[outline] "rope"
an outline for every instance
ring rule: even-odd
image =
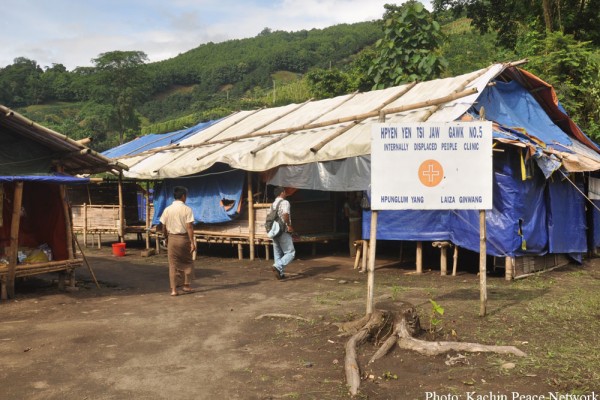
[[[600,208],[583,192],[579,188],[574,182],[572,182],[570,178],[561,170],[559,170],[561,173],[575,188],[595,209],[600,212]]]

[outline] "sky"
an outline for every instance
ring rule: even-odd
[[[62,63],[69,71],[80,66],[93,66],[92,59],[103,53],[117,50],[124,51],[143,51],[148,57],[149,63],[175,57],[204,43],[254,37],[267,27],[273,30],[297,31],[302,29],[323,28],[342,23],[351,23],[380,19],[385,11],[384,3],[402,4],[403,0],[173,0],[20,0],[3,5],[0,32],[3,43],[0,47],[0,68],[12,64],[17,57],[24,57],[35,61],[43,68]]]

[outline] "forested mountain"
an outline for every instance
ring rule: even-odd
[[[264,30],[253,38],[205,44],[169,60],[145,64],[145,54],[138,52],[114,52],[101,55],[95,60],[95,67],[79,67],[69,73],[63,65],[57,64],[44,70],[33,60],[18,57],[13,64],[0,70],[0,103],[18,110],[30,118],[75,138],[93,136],[96,142],[95,147],[101,149],[117,144],[119,138],[109,132],[125,127],[124,139],[139,135],[140,129],[128,129],[127,120],[138,118],[145,133],[172,130],[204,120],[224,116],[234,110],[265,105],[265,96],[276,86],[281,86],[296,81],[311,68],[337,66],[348,62],[351,56],[375,42],[380,37],[380,28],[374,21],[348,25],[344,24],[322,29],[316,29],[291,32]],[[118,94],[111,94],[111,87],[116,89],[125,82],[129,85],[124,94],[134,100],[135,110],[122,110],[118,116],[110,105],[123,101]],[[120,118],[123,126],[116,126],[110,122]],[[309,94],[303,89],[300,97],[305,99]],[[286,101],[283,91],[279,102]]]
[[[302,102],[310,98],[321,98],[415,81],[457,75],[485,67],[492,63],[529,59],[525,68],[556,87],[560,101],[572,118],[593,138],[600,139],[600,39],[594,27],[600,22],[600,0],[531,0],[531,7],[523,7],[521,0],[493,0],[494,7],[488,0],[432,0],[433,12],[429,12],[417,0],[409,0],[400,6],[387,4],[381,20],[294,32],[264,30],[254,38],[205,44],[171,59],[148,64],[146,55],[140,51],[102,53],[94,61],[94,67],[81,67],[69,72],[61,63],[43,69],[33,60],[18,57],[12,65],[0,69],[0,103],[15,109],[33,120],[74,138],[93,137],[95,150],[103,150],[142,134],[168,132],[227,115],[234,111]]]

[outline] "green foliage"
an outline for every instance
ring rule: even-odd
[[[219,118],[241,108],[263,107],[304,101],[310,97],[306,83],[300,76],[312,68],[343,65],[354,55],[377,39],[379,31],[374,21],[354,24],[342,24],[323,29],[314,29],[295,32],[273,31],[267,27],[256,38],[204,44],[172,59],[145,65],[146,55],[139,51],[116,51],[100,54],[94,61],[94,67],[79,67],[70,72],[59,63],[43,70],[35,61],[18,57],[13,64],[0,69],[0,104],[15,108],[39,104],[62,104],[66,102],[77,105],[80,114],[67,116],[54,110],[45,115],[43,109],[38,110],[36,121],[49,123],[51,127],[71,137],[95,136],[96,141],[91,145],[98,151],[140,133],[142,120],[149,126],[142,131],[150,132],[192,125],[202,120]],[[29,108],[22,108],[22,112],[28,117]],[[198,118],[194,123],[189,122],[192,115]]]
[[[438,51],[442,44],[443,36],[439,23],[432,19],[431,15],[419,1],[411,0],[401,6],[385,5],[386,11],[383,21],[383,31],[384,37],[376,42],[375,47],[378,54],[368,72],[374,82],[374,89],[379,89],[408,82],[438,78],[448,64]]]
[[[571,35],[566,35],[560,32],[555,32],[544,35],[535,32],[531,32],[520,40],[516,48],[520,56],[529,58],[527,69],[555,87],[562,105],[586,133],[597,140],[600,139],[600,67],[600,52],[594,51],[589,42],[579,42]]]
[[[443,318],[444,312],[444,308],[439,305],[438,303],[431,299],[428,299],[432,307],[429,316],[429,333],[434,334],[442,329]]]
[[[483,68],[488,66],[494,62],[504,62],[518,59],[513,51],[502,48],[498,48],[495,44],[497,34],[493,33],[480,34],[472,29],[470,20],[465,18],[461,18],[444,26],[443,30],[447,36],[441,49],[441,51],[449,64],[445,74],[447,76],[456,76]]]
[[[546,33],[542,1],[518,2],[514,0],[433,0],[434,14],[430,13],[414,0],[399,6],[388,5],[381,21],[291,32],[276,31],[266,28],[254,38],[205,44],[169,60],[145,65],[145,53],[118,51],[100,54],[95,60],[95,67],[79,67],[69,72],[61,63],[42,68],[33,60],[21,57],[15,59],[13,64],[0,69],[0,104],[15,108],[28,117],[72,138],[94,137],[93,148],[100,151],[140,134],[169,132],[228,115],[237,110],[301,103],[310,98],[324,98],[412,81],[458,75],[488,66],[493,62],[503,62],[528,57],[530,61],[526,68],[553,85],[570,116],[593,138],[600,139],[600,54],[597,47],[600,29],[590,28],[590,23],[597,20],[600,0],[585,0],[580,8],[572,7],[574,0],[549,1],[553,7],[552,28],[559,31]],[[465,18],[479,8],[484,11],[472,19]],[[432,18],[445,23],[443,27]],[[580,42],[584,37],[592,42]]]
[[[529,1],[515,0],[433,0],[433,8],[436,13],[450,10],[456,15],[465,15],[473,19],[474,24],[483,34],[492,31],[497,33],[498,45],[511,49],[515,47],[519,39],[526,31],[533,29],[540,33],[560,31],[567,34],[572,34],[577,41],[592,41],[596,46],[600,45],[600,31],[596,28],[600,23],[600,0],[533,0]]]

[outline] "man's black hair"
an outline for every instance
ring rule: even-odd
[[[188,192],[187,188],[182,186],[176,186],[174,189],[173,196],[175,200],[180,200],[184,197],[182,196],[186,196]]]
[[[275,187],[274,192],[274,196],[277,197],[284,191],[284,188],[280,186],[276,186],[278,187]]]

